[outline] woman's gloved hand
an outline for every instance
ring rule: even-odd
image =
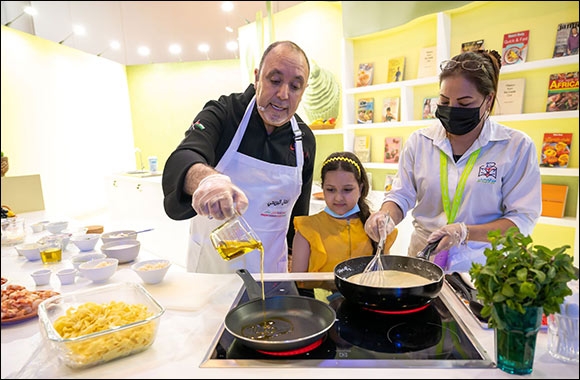
[[[233,184],[228,176],[221,174],[213,174],[202,179],[192,196],[192,206],[198,215],[210,216],[216,219],[220,220],[233,217],[235,211],[241,214],[245,212],[248,206],[248,200],[243,191]]]
[[[365,224],[364,229],[367,234],[370,238],[376,242],[380,241],[381,229],[387,236],[392,233],[395,228],[395,224],[385,211],[378,211],[370,215]]]
[[[441,251],[448,250],[454,246],[458,246],[466,240],[468,233],[467,227],[463,222],[446,225],[439,229],[435,231],[428,237],[427,242],[431,243],[441,239],[441,241],[433,252],[435,254]]]

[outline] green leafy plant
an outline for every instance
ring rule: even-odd
[[[478,296],[483,302],[484,306],[481,312],[483,316],[490,316],[494,303],[504,303],[510,308],[524,314],[524,308],[529,306],[542,307],[546,316],[560,311],[560,305],[566,296],[573,294],[567,284],[570,280],[577,279],[573,268],[571,256],[563,252],[571,246],[566,245],[552,250],[546,247],[538,245],[533,246],[531,237],[522,235],[516,227],[510,227],[502,237],[501,230],[491,231],[487,234],[493,248],[487,248],[484,253],[487,258],[485,265],[473,262],[470,273],[478,292]],[[490,317],[490,326],[494,326],[493,317]]]

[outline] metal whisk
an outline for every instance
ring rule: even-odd
[[[367,286],[382,287],[386,287],[386,279],[384,275],[384,269],[381,256],[387,236],[386,232],[388,223],[390,222],[390,216],[388,211],[384,220],[384,224],[380,230],[380,238],[375,255],[367,265],[365,268],[361,277],[361,284]]]

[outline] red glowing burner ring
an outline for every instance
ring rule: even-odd
[[[270,355],[279,356],[289,356],[301,354],[313,350],[322,344],[323,340],[323,338],[322,338],[309,345],[299,349],[290,351],[280,352],[272,352],[257,350],[258,352]]]
[[[414,313],[422,310],[428,307],[431,304],[427,304],[423,306],[415,309],[404,310],[402,311],[385,311],[372,309],[364,307],[363,308],[363,309],[374,312],[386,314],[405,314]]]

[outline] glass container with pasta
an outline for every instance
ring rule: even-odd
[[[86,368],[145,350],[153,344],[157,333],[160,317],[165,310],[141,285],[134,283],[118,283],[53,297],[41,304],[38,311],[42,334],[64,364],[72,368]]]

